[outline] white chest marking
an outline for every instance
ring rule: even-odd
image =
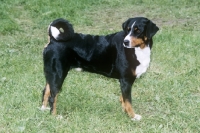
[[[135,52],[137,59],[140,63],[136,68],[136,74],[137,76],[135,77],[139,78],[142,74],[146,72],[147,68],[149,67],[150,59],[150,47],[146,47],[143,49],[139,48],[141,47],[136,47],[135,50]]]
[[[132,30],[130,30],[128,35],[123,39],[125,40],[129,40],[127,41],[131,42],[131,34],[133,31],[133,26],[134,26],[136,21],[132,24],[131,29]],[[129,46],[126,46],[123,42],[124,47],[128,48],[132,48],[129,43]]]

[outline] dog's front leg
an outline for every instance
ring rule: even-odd
[[[122,78],[121,80],[120,78],[120,83],[122,95],[120,98],[120,101],[122,105],[123,110],[130,116],[132,120],[140,120],[141,118],[141,116],[137,114],[135,114],[131,104],[132,100],[131,95],[131,91],[132,85],[135,79],[133,80]]]

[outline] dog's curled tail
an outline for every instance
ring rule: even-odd
[[[49,25],[48,32],[50,37],[52,37],[58,41],[66,41],[70,39],[74,36],[74,30],[71,24],[66,20],[62,18],[60,18],[55,20]]]

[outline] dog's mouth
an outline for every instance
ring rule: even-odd
[[[134,45],[134,46],[128,43],[127,45],[127,43],[123,43],[123,46],[126,48],[132,48],[141,47],[139,46],[145,43],[143,43]]]
[[[123,43],[123,46],[126,48],[134,48],[135,46],[130,45],[130,41],[125,39]]]
[[[126,45],[124,42],[123,45],[125,48],[135,48],[135,45],[134,47],[129,45]]]

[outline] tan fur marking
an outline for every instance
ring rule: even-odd
[[[133,69],[131,69],[133,75],[136,76],[137,76],[136,71]]]
[[[120,97],[120,101],[122,106],[122,110],[125,111],[125,107],[122,95]]]
[[[122,105],[122,109],[132,118],[136,117],[135,116],[134,110],[132,109],[132,105],[131,104],[128,100],[127,98],[124,102],[124,100],[122,96],[120,96],[120,101]]]
[[[133,118],[135,117],[135,114],[132,108],[132,107],[131,103],[127,100],[126,99],[124,103],[125,105],[125,110],[130,117]]]
[[[48,43],[43,47],[46,48],[50,42],[50,36],[48,36]]]
[[[46,109],[48,101],[50,94],[50,88],[49,84],[46,84],[46,87],[45,92],[43,98],[43,105]]]
[[[50,42],[50,36],[48,36],[48,43],[43,47],[46,48]],[[47,29],[48,35],[49,33],[49,29],[51,24],[50,24]]]
[[[144,35],[144,40],[147,41],[147,37],[145,36]]]
[[[55,115],[56,115],[57,110],[56,112],[56,106],[58,94],[57,94],[54,99],[53,107],[52,114]]]
[[[133,47],[138,46],[142,49],[146,47],[145,43],[144,42],[141,38],[131,37],[131,46]]]
[[[62,33],[64,33],[64,29],[62,28],[61,28],[58,30]]]

